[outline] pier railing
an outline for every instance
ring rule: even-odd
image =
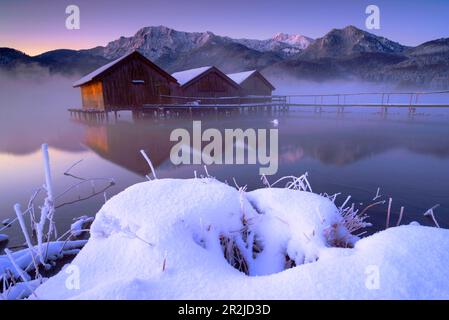
[[[417,107],[421,106],[444,107],[449,107],[449,90],[443,90],[439,91],[404,92],[369,92],[347,93],[321,94],[292,94],[286,96],[287,101],[287,105],[294,106],[335,106],[339,107],[346,106],[359,106],[404,107]]]
[[[312,107],[316,110],[321,111],[323,107],[336,107],[338,111],[342,111],[346,107],[380,107],[382,111],[386,111],[391,107],[397,107],[408,108],[410,112],[415,112],[417,107],[445,108],[449,108],[449,90],[443,90],[439,91],[403,92],[361,92],[357,93],[311,94],[299,94],[259,96],[203,97],[193,97],[161,95],[158,103],[146,104],[140,107],[109,107],[105,110],[93,109],[68,109],[72,113],[102,113],[112,111],[130,110],[179,109],[186,109],[190,110],[194,109],[219,108],[273,108],[281,110],[286,110],[291,107]]]
[[[265,104],[263,105],[271,104],[293,106],[328,106],[332,107],[353,106],[363,106],[402,107],[406,106],[411,107],[425,106],[442,107],[449,107],[449,90],[442,90],[440,91],[392,92],[359,92],[355,93],[307,94],[293,94],[283,95],[261,96],[213,97],[196,97],[174,96],[161,96],[161,103],[166,104],[189,105],[232,105]]]
[[[258,96],[254,95],[248,96],[239,96],[217,97],[193,97],[179,96],[161,95],[160,98],[161,104],[165,105],[184,106],[224,106],[222,105],[237,106],[235,107],[249,105],[255,106],[259,105],[282,104],[286,103],[286,96]]]

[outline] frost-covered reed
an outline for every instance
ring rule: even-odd
[[[89,231],[86,227],[94,219],[84,216],[75,221],[70,230],[64,233],[59,238],[54,218],[57,207],[78,202],[104,192],[115,183],[110,179],[87,179],[73,175],[69,172],[77,163],[69,168],[64,174],[80,181],[68,188],[59,195],[55,195],[53,187],[49,152],[47,144],[42,144],[41,149],[44,166],[45,181],[43,187],[33,193],[28,203],[27,208],[23,211],[20,204],[15,204],[13,208],[16,217],[4,222],[1,231],[9,227],[17,221],[25,240],[26,249],[19,250],[14,252],[7,248],[5,250],[5,255],[0,256],[0,299],[12,299],[33,294],[34,288],[45,280],[42,274],[42,269],[49,270],[54,267],[56,261],[67,255],[75,256],[87,241],[75,239],[83,233]],[[84,183],[90,183],[93,187],[93,193],[88,197],[55,205],[55,200],[60,198]],[[45,197],[41,205],[39,219],[35,213],[35,202],[38,195],[43,189],[45,193]],[[109,183],[99,192],[95,191],[95,184],[96,180],[105,180]],[[24,219],[28,214],[30,223],[28,227]]]

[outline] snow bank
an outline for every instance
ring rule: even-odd
[[[352,244],[354,239],[345,228],[339,211],[331,201],[313,193],[289,189],[271,188],[257,190],[249,193],[248,198],[252,205],[260,215],[256,233],[263,236],[264,249],[257,258],[257,270],[254,274],[261,275],[275,273],[284,270],[285,258],[284,252],[297,265],[316,261],[319,257],[320,249],[332,245],[334,238],[345,239],[348,244]]]
[[[67,280],[75,274],[64,269],[39,287],[35,294],[41,299],[287,299],[351,298],[355,299],[374,298],[449,298],[449,281],[445,273],[449,259],[449,231],[418,226],[405,226],[392,228],[356,242],[353,249],[330,247],[335,240],[340,243],[346,239],[353,245],[356,239],[350,235],[342,223],[340,212],[330,200],[315,194],[294,190],[269,188],[246,193],[212,179],[184,180],[163,179],[134,185],[108,201],[98,213],[91,229],[91,238],[71,264],[71,269],[79,270],[79,286],[66,286]],[[243,263],[249,276],[233,267]]]

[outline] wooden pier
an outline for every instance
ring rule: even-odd
[[[257,112],[264,112],[272,114],[279,114],[287,112],[289,109],[287,105],[269,104],[255,104],[241,105],[229,104],[213,105],[215,104],[197,106],[165,104],[163,105],[157,104],[159,105],[148,105],[138,108],[120,108],[112,110],[103,111],[80,109],[68,109],[72,118],[77,120],[90,121],[97,121],[108,120],[109,118],[116,119],[120,117],[120,111],[129,111],[133,113],[133,116],[137,117],[141,114],[151,114],[155,116],[160,116],[164,117],[169,116],[178,116],[182,115],[199,116],[216,113],[217,114],[251,114]]]
[[[235,112],[243,113],[254,111],[264,111],[278,113],[287,111],[293,107],[311,108],[316,112],[322,112],[324,108],[336,108],[338,113],[344,112],[346,108],[380,108],[380,113],[387,113],[389,108],[406,108],[410,114],[416,113],[417,108],[449,108],[449,90],[445,91],[421,92],[378,92],[334,94],[307,94],[239,97],[191,97],[169,96],[159,96],[163,103],[151,104],[145,104],[141,107],[113,108],[107,110],[85,109],[68,109],[71,115],[78,119],[106,118],[110,116],[117,117],[119,111],[129,111],[159,114],[195,114],[207,112],[222,112],[226,113]],[[447,94],[446,103],[426,103],[420,102],[422,97]],[[379,102],[365,102],[353,98],[370,97]],[[402,97],[401,101],[392,102],[392,98]]]

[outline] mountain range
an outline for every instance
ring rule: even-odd
[[[253,69],[259,69],[268,77],[305,79],[319,81],[334,79],[359,79],[367,81],[390,83],[395,86],[449,88],[449,38],[433,40],[414,47],[409,47],[351,26],[332,30],[320,38],[314,39],[301,35],[291,35],[280,33],[267,40],[239,39],[216,35],[211,32],[184,32],[161,26],[141,28],[132,37],[121,37],[103,46],[81,50],[54,50],[32,57],[11,48],[0,48],[0,69],[15,71],[18,67],[38,65],[47,69],[52,73],[84,74],[133,50],[137,50],[169,72],[174,72],[213,64],[226,72],[235,72]]]

